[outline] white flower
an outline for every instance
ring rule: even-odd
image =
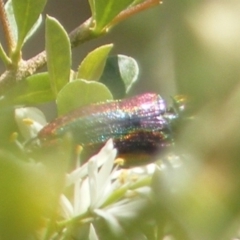
[[[100,239],[98,238],[95,230],[93,225],[91,223],[90,225],[89,240],[96,240]]]
[[[34,137],[36,137],[37,134],[42,128],[47,123],[44,115],[39,109],[32,107],[27,107],[23,108],[17,108],[15,111],[15,120],[22,135],[25,139],[26,140],[28,140]]]
[[[113,145],[112,140],[109,140],[97,155],[95,155],[89,159],[89,161],[82,166],[78,168],[71,173],[66,177],[66,187],[74,185],[74,197],[72,203],[63,195],[61,198],[61,203],[62,207],[65,217],[73,217],[87,212],[89,208],[93,209],[99,207],[104,201],[109,194],[111,190],[111,182],[113,171],[112,170],[114,162],[117,152]]]
[[[90,214],[89,218],[94,216],[103,218],[108,224],[110,229],[116,234],[122,233],[122,228],[119,220],[135,218],[140,210],[146,203],[150,190],[149,183],[150,185],[151,176],[155,168],[155,164],[148,165],[150,166],[134,168],[128,170],[124,169],[118,169],[117,165],[114,168],[114,162],[117,152],[113,145],[112,140],[109,140],[96,156],[90,157],[89,161],[82,166],[78,168],[66,176],[66,188],[73,185],[74,189],[74,195],[72,199],[68,199],[65,195],[62,195],[60,203],[61,207],[61,214],[64,219],[69,222],[73,219],[81,219],[82,216],[86,218],[87,214]]]

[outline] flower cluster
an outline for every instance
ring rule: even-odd
[[[137,167],[129,169],[120,169],[116,163],[117,151],[114,147],[113,141],[109,139],[99,153],[93,156],[83,165],[78,164],[70,173],[66,173],[64,189],[60,196],[58,210],[58,216],[56,222],[57,230],[51,234],[51,239],[69,239],[74,233],[76,239],[80,239],[79,232],[84,226],[88,226],[89,232],[88,238],[92,240],[99,239],[96,229],[96,220],[100,219],[104,221],[113,235],[120,236],[125,233],[121,223],[123,221],[130,221],[138,216],[138,212],[147,204],[148,198],[150,191],[150,184],[151,176],[155,169],[155,163],[144,167]],[[20,131],[27,141],[31,138],[36,137],[37,132],[46,124],[46,120],[39,110],[32,108],[22,108],[15,111],[15,117]],[[79,159],[82,157],[80,153]]]

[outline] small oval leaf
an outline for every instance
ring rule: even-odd
[[[40,15],[43,10],[47,0],[12,0],[12,4],[14,15],[16,21],[17,27],[18,40],[17,41],[17,46],[19,50],[24,42],[25,38],[34,25],[38,20]]]
[[[60,23],[55,19],[51,17],[47,17],[46,22],[46,43],[47,61],[47,65],[52,89],[55,95],[68,83],[70,77],[71,65],[71,51],[70,42],[68,36],[66,32]]]
[[[90,80],[98,80],[102,73],[109,53],[113,47],[113,44],[108,44],[97,48],[91,52],[86,56],[82,62],[79,67],[78,72],[77,78],[81,79]]]
[[[111,91],[115,99],[123,98],[125,95],[130,89],[133,84],[137,80],[139,73],[139,68],[137,63],[133,58],[123,55],[118,55],[116,56],[112,56],[107,59],[105,67],[102,75],[99,81],[106,85]]]
[[[94,81],[89,81],[77,79],[72,82],[68,83],[58,94],[56,102],[57,102],[58,114],[61,115],[65,114],[79,107],[93,103],[99,102],[112,99],[112,94],[104,84]]]

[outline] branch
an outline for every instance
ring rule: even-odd
[[[131,7],[123,11],[116,17],[113,20],[110,24],[110,28],[111,27],[124,20],[140,12],[163,3],[162,1],[158,0],[147,0],[141,3]]]
[[[15,72],[11,70],[6,70],[0,77],[0,95],[4,93],[4,92],[12,87],[15,83]]]
[[[19,64],[19,69],[15,72],[11,72],[8,70],[0,76],[0,94],[2,94],[9,89],[12,85],[21,80],[31,75],[45,65],[47,61],[46,52],[45,50],[34,57],[26,61],[21,61]],[[94,34],[92,26],[93,22],[91,17],[89,19],[72,31],[69,35],[71,46],[73,48],[87,41],[95,38],[107,33],[108,32],[103,30],[100,34]],[[154,6],[156,6],[162,3],[160,0],[147,0],[143,2],[127,9],[119,14],[107,27],[111,27],[119,22],[124,20],[130,17],[135,14]],[[11,38],[9,35],[9,42]],[[2,3],[2,0],[0,0],[0,3]]]
[[[87,20],[82,24],[78,27],[76,28],[71,32],[70,32],[69,36],[72,48],[76,47],[81,44],[93,38],[98,37],[93,35],[91,29],[92,22],[92,18],[90,18]]]

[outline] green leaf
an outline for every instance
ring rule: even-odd
[[[94,31],[97,33],[102,31],[118,14],[129,6],[135,1],[133,0],[89,0],[89,2],[91,9],[93,18],[95,21],[95,27]]]
[[[112,56],[107,59],[105,67],[102,75],[99,81],[103,83],[109,88],[113,95],[115,99],[118,99],[124,97],[127,91],[128,92],[129,91],[133,83],[137,80],[139,73],[139,68],[137,63],[133,58],[123,55],[119,55],[115,56]]]
[[[77,78],[81,78],[87,80],[98,80],[101,75],[103,71],[106,61],[107,58],[110,51],[113,47],[113,44],[107,44],[97,48],[88,54],[82,62],[79,67],[78,72]]]
[[[105,85],[95,81],[87,81],[78,79],[74,81],[67,84],[58,94],[56,102],[57,102],[58,114],[61,115],[65,114],[79,107],[93,103],[99,102],[107,100],[112,99],[112,97],[111,93]]]
[[[3,62],[5,65],[6,66],[10,64],[11,64],[11,60],[7,55],[7,54],[4,50],[0,42],[0,58]]]
[[[47,0],[12,0],[12,5],[15,18],[18,30],[17,33],[18,37],[17,44],[17,49],[20,50],[20,47],[21,48],[25,38],[34,25],[37,21],[40,15],[43,10]]]
[[[54,100],[54,96],[50,85],[49,77],[48,73],[40,73],[31,76],[22,81],[15,86],[6,96],[6,101],[10,101],[14,103],[15,104],[38,104],[51,101]]]
[[[8,20],[12,33],[13,38],[15,42],[17,42],[18,36],[18,31],[16,22],[13,11],[12,0],[9,0],[5,5],[5,9],[7,16]],[[42,22],[42,15],[40,14],[37,20],[26,36],[24,40],[24,43],[35,33],[40,26]]]
[[[94,3],[95,5],[95,0],[88,0],[92,14],[95,12],[95,6]]]
[[[60,23],[55,19],[51,17],[47,17],[46,22],[46,45],[47,59],[47,63],[51,85],[53,91],[56,97],[59,91],[68,83],[70,77],[71,65],[71,49],[70,42],[68,36],[66,32]]]

